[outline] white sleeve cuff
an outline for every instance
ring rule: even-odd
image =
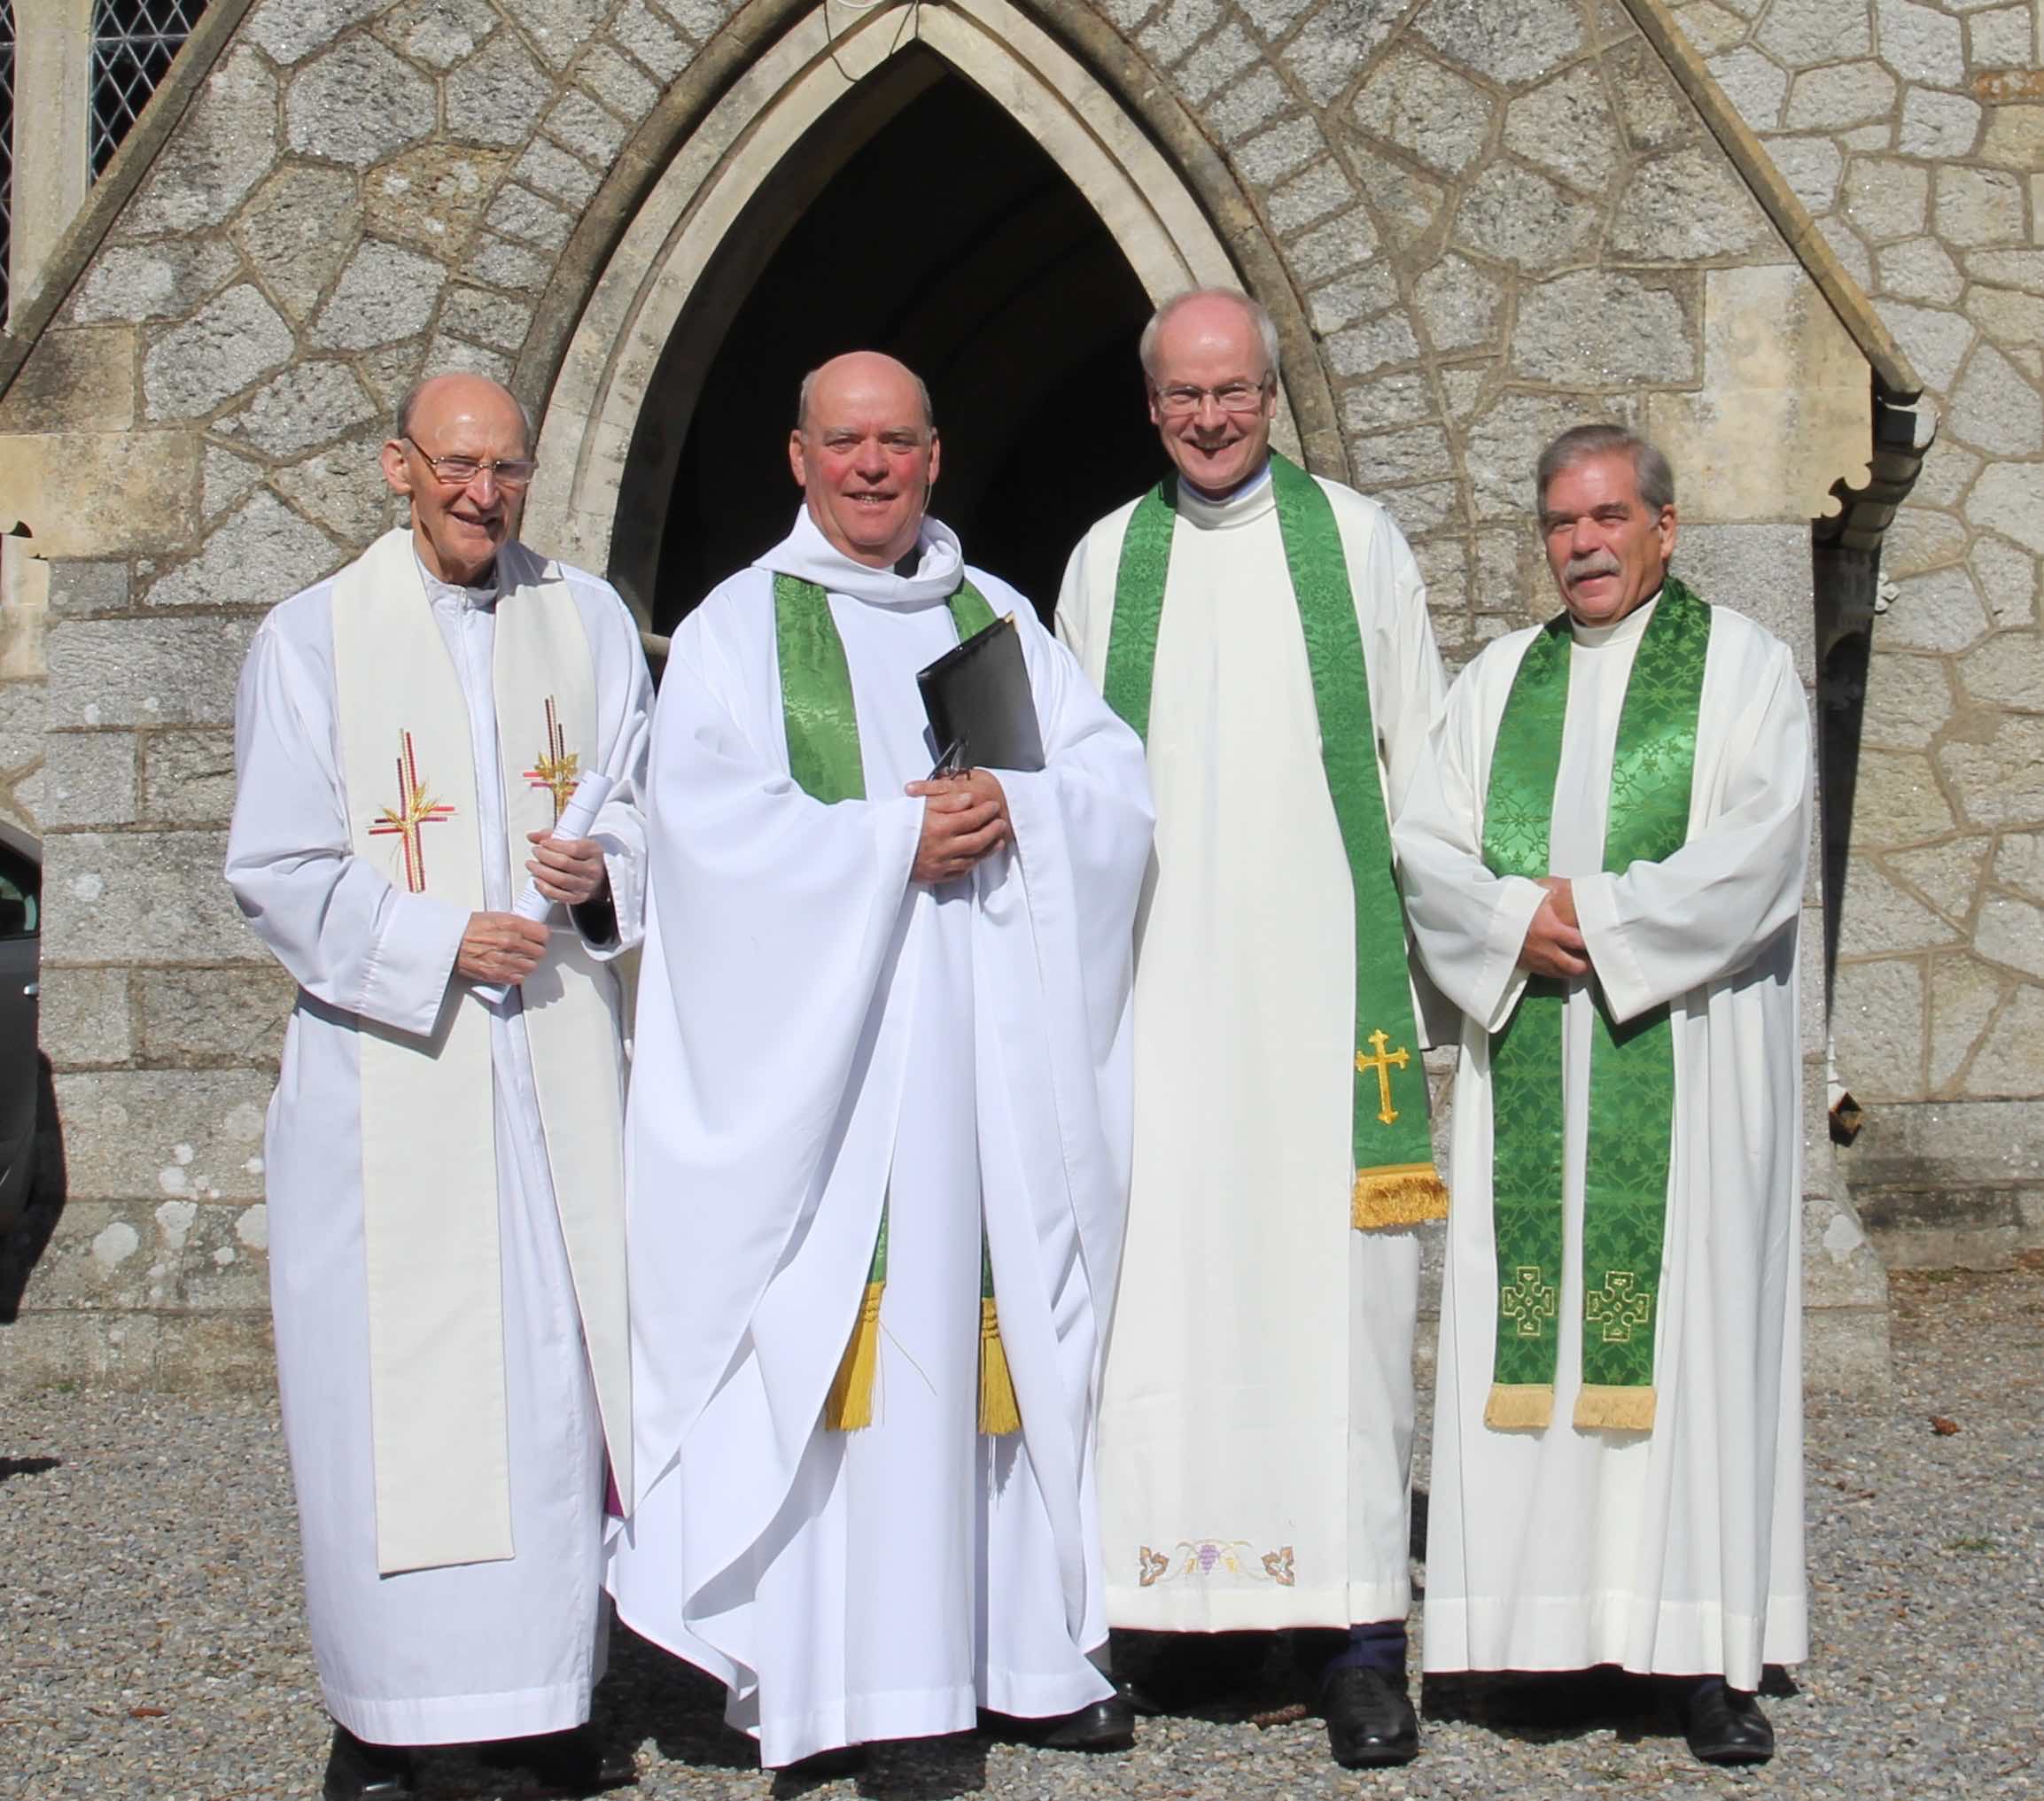
[[[636,916],[633,897],[627,890],[633,860],[621,850],[611,850],[611,841],[604,840],[604,864],[608,886],[607,893],[612,928],[610,937],[598,942],[583,928],[578,908],[565,909],[586,951],[595,962],[612,960],[636,943],[638,938],[629,928],[629,922]]]
[[[1613,1021],[1623,1022],[1646,1010],[1654,999],[1620,926],[1618,912],[1617,874],[1604,873],[1575,879],[1572,885],[1579,927],[1584,937],[1588,957]]]
[[[1505,877],[1499,882],[1500,895],[1485,932],[1484,959],[1477,987],[1478,1009],[1471,1010],[1487,1032],[1496,1032],[1511,1018],[1529,977],[1519,962],[1528,927],[1546,896],[1546,890],[1530,878]]]
[[[470,914],[424,895],[393,893],[368,961],[356,1013],[394,1029],[423,1036],[431,1035],[440,1014]]]

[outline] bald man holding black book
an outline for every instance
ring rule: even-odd
[[[638,1493],[612,1546],[609,1580],[626,1623],[727,1684],[728,1720],[756,1737],[767,1766],[846,1763],[866,1744],[970,1730],[983,1708],[1016,1717],[1046,1746],[1111,1751],[1132,1742],[1131,1717],[1090,1657],[1107,1638],[1091,1456],[1105,1319],[1115,1289],[1128,1172],[1131,928],[1151,826],[1140,748],[1012,588],[965,563],[957,536],[925,511],[940,452],[922,384],[893,358],[855,352],[806,379],[789,451],[804,501],[788,539],[715,590],[675,633],[657,710],[649,796],[654,845],[628,1140]],[[1040,752],[993,768],[983,734],[1001,718],[944,681],[944,660],[974,640],[963,667],[1019,657],[991,698],[1027,696]],[[963,708],[951,758],[928,724],[921,687]]]

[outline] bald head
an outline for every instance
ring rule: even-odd
[[[887,567],[899,561],[915,546],[940,459],[927,390],[916,374],[892,356],[862,350],[837,356],[810,373],[802,384],[798,422],[789,439],[790,466],[814,524],[838,552],[869,567]]]
[[[1275,377],[1278,368],[1278,342],[1274,322],[1263,305],[1236,289],[1206,288],[1189,291],[1167,300],[1153,315],[1139,340],[1139,356],[1146,373],[1154,384],[1163,360],[1172,352],[1196,344],[1224,343],[1240,359],[1260,351],[1265,374]]]
[[[414,436],[416,427],[431,436],[436,424],[449,417],[494,413],[501,416],[506,408],[517,417],[525,452],[531,450],[531,420],[522,402],[507,387],[491,378],[470,372],[452,372],[427,377],[408,390],[397,407],[394,436],[400,439]]]
[[[797,431],[809,429],[819,385],[828,389],[840,380],[875,379],[882,381],[904,379],[913,385],[925,430],[935,432],[934,415],[927,386],[921,377],[897,359],[875,351],[848,352],[828,361],[805,374],[799,387]]]
[[[502,384],[472,373],[448,373],[422,382],[407,393],[397,412],[395,435],[382,446],[381,464],[390,488],[410,501],[414,546],[425,569],[443,580],[472,586],[483,580],[494,563],[498,548],[513,534],[532,472],[530,422],[521,403]]]

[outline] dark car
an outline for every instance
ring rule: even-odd
[[[17,1224],[28,1201],[38,1158],[39,1101],[43,1086],[37,1064],[41,846],[35,837],[0,820],[0,1235]]]

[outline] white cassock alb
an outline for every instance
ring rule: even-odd
[[[1613,748],[1633,659],[1657,600],[1610,627],[1575,631],[1550,840],[1551,873],[1570,878],[1589,955],[1617,1021],[1671,1005],[1675,1091],[1651,1432],[1578,1430],[1570,1422],[1581,1376],[1583,1184],[1593,1012],[1589,987],[1572,983],[1564,1013],[1564,1253],[1553,1424],[1542,1431],[1486,1426],[1500,1286],[1493,1243],[1489,1035],[1509,1018],[1527,979],[1515,962],[1542,891],[1531,880],[1493,877],[1480,858],[1493,745],[1531,630],[1488,646],[1457,679],[1395,833],[1411,923],[1432,975],[1465,1016],[1454,1096],[1449,1243],[1442,1313],[1426,1572],[1424,1662],[1428,1671],[1578,1669],[1607,1663],[1644,1673],[1721,1673],[1736,1688],[1756,1688],[1763,1663],[1796,1663],[1806,1656],[1799,1369],[1800,1054],[1796,965],[1809,817],[1810,752],[1804,694],[1788,648],[1742,616],[1714,609],[1701,694],[1687,842],[1667,860],[1602,873]]]
[[[1011,588],[963,564],[955,536],[928,520],[913,578],[860,566],[834,551],[804,511],[788,540],[715,590],[675,633],[658,709],[649,797],[654,852],[628,1136],[638,1504],[614,1543],[609,1580],[626,1622],[729,1685],[729,1715],[775,1766],[840,1744],[968,1730],[980,1706],[1037,1718],[1070,1712],[1110,1692],[1084,1654],[1106,1637],[1092,1503],[1092,1435],[1100,1342],[1122,1238],[1127,1166],[1130,929],[1151,826],[1139,747]],[[902,793],[934,760],[914,675],[959,640],[946,601],[964,574],[1020,628],[1048,760],[1042,773],[1002,773],[1015,844],[941,888],[910,881],[925,803]],[[778,660],[773,571],[821,586],[848,661],[867,799],[822,805],[790,780]],[[823,1430],[820,1416],[861,1301],[884,1196],[890,1220],[874,1424],[849,1433]],[[999,1440],[976,1434],[982,1220],[1023,1431]]]
[[[1416,1233],[1351,1228],[1355,920],[1350,871],[1322,762],[1315,691],[1269,478],[1217,505],[1179,485],[1146,743],[1158,825],[1138,929],[1135,1056],[1136,1134],[1128,1238],[1107,1368],[1100,1432],[1102,1529],[1112,1625],[1184,1632],[1331,1626],[1402,1619],[1410,1606],[1408,1494],[1415,1405],[1411,1358],[1420,1255]],[[1337,522],[1363,638],[1383,792],[1395,804],[1422,751],[1443,683],[1418,568],[1388,512],[1354,491],[1323,480]],[[1060,597],[1059,628],[1096,684],[1105,673],[1116,576],[1133,502],[1097,523],[1074,552]]]
[[[272,1297],[284,1425],[299,1510],[309,1623],[327,1704],[338,1720],[369,1742],[434,1744],[525,1735],[579,1724],[602,1668],[605,1615],[601,1582],[605,1443],[540,1112],[521,990],[489,1007],[453,967],[470,910],[416,891],[356,848],[337,708],[335,593],[375,558],[395,555],[387,540],[360,563],[278,605],[256,633],[236,698],[237,790],[226,873],[252,926],[299,984],[265,1138]],[[372,1417],[371,1321],[377,1312],[365,1235],[361,1064],[366,1040],[424,1045],[454,1010],[486,1007],[494,1104],[497,1243],[501,1280],[501,1470],[511,1549],[390,1574],[392,1520],[378,1521],[378,1498],[439,1486],[441,1471],[378,1469],[375,1446],[392,1423]],[[509,545],[496,564],[517,605],[543,585],[570,595],[588,648],[596,712],[579,754],[617,783],[591,834],[604,844],[618,927],[612,942],[578,950],[607,960],[641,938],[644,837],[639,806],[653,695],[633,622],[610,585]],[[430,611],[466,705],[477,819],[508,818],[492,671],[499,633],[498,588],[463,589],[429,578],[405,547],[412,602]],[[501,827],[479,832],[483,901],[508,911],[525,881]],[[502,722],[508,756],[544,749],[545,721]],[[556,909],[554,938],[579,940]],[[426,1190],[432,1188],[431,1145],[420,1147]],[[589,1323],[597,1336],[621,1327],[621,1318]],[[443,847],[427,842],[424,857],[444,868]],[[579,1196],[563,1169],[561,1201]]]

